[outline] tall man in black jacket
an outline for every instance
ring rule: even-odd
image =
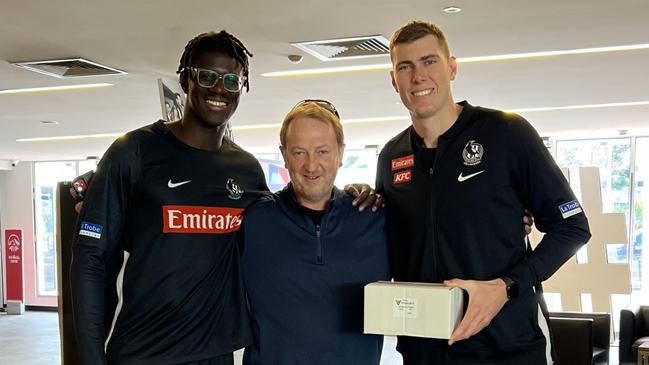
[[[448,341],[400,336],[397,349],[403,354],[404,364],[547,364],[551,362],[547,319],[541,311],[539,284],[548,278],[590,238],[587,220],[570,187],[532,126],[519,115],[472,106],[467,102],[454,103],[450,85],[457,72],[456,59],[451,55],[443,32],[433,24],[416,20],[396,30],[391,40],[392,84],[411,115],[412,125],[388,142],[379,157],[377,172],[377,191],[386,197],[387,230],[393,278],[400,281],[441,282],[468,290],[469,300],[464,318]],[[520,217],[527,206],[534,215],[538,228],[547,234],[533,252],[525,243]]]

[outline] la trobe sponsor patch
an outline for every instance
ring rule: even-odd
[[[103,230],[103,226],[100,225],[95,223],[84,221],[83,220],[80,224],[80,228],[79,235],[87,236],[90,237],[98,239],[102,237],[101,236]]]
[[[582,208],[577,200],[575,200],[562,204],[558,207],[561,213],[563,218],[565,219],[572,216],[582,212]]]

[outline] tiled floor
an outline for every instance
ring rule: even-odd
[[[58,315],[53,312],[26,312],[26,315],[8,315],[0,312],[0,364],[5,365],[53,365],[60,364],[60,355],[58,323]]]
[[[24,315],[8,315],[0,312],[0,364],[5,365],[60,365],[60,360],[58,317],[54,312],[28,312]],[[402,365],[401,355],[396,352],[396,339],[392,337],[386,337],[381,364],[386,365]],[[242,351],[238,351],[235,355],[235,365],[241,365]]]
[[[53,312],[28,312],[24,315],[6,315],[3,311],[0,315],[0,365],[60,365],[60,356],[58,322],[58,315]],[[395,349],[396,339],[392,337],[386,337],[381,361],[381,365],[402,365],[401,355]],[[611,358],[610,365],[617,365],[617,347],[611,347]],[[235,354],[235,365],[241,365],[242,350]]]

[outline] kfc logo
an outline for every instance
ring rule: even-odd
[[[411,181],[412,177],[412,170],[409,169],[404,171],[398,172],[393,175],[393,179],[392,183],[395,185],[406,183]]]

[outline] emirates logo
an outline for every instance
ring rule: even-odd
[[[163,218],[163,233],[188,233],[211,234],[224,234],[238,231],[243,220],[242,216],[243,208],[219,207],[193,206],[167,205],[162,208]]]

